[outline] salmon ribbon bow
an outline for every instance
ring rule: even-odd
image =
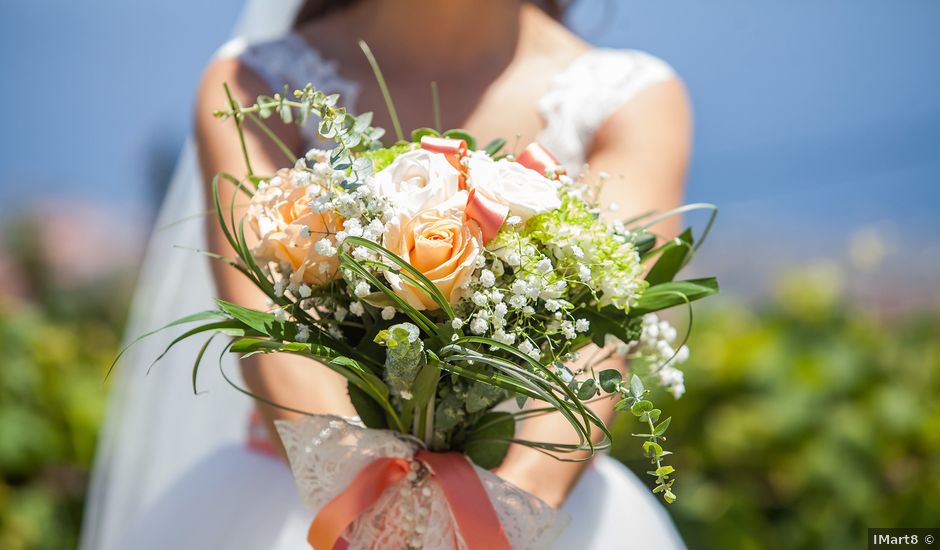
[[[455,539],[458,532],[468,550],[512,550],[510,545],[494,508],[476,472],[466,456],[456,452],[436,453],[422,449],[411,459],[392,457],[379,457],[361,470],[347,488],[332,500],[317,514],[308,531],[308,541],[315,550],[343,550],[347,543],[341,536],[353,522],[378,500],[387,489],[406,477],[414,460],[423,464],[441,487],[455,521]]]

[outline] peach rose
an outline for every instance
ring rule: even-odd
[[[400,214],[387,224],[383,242],[385,247],[407,261],[430,280],[450,303],[454,304],[462,297],[465,285],[469,280],[475,268],[475,262],[482,249],[482,234],[477,222],[465,218],[464,208],[467,202],[467,193],[462,191],[444,203],[412,215],[406,212]],[[433,299],[398,273],[386,273],[387,278],[398,295],[418,310],[431,310],[439,308]]]
[[[310,193],[319,194],[319,188],[314,185],[306,186],[297,182],[306,175],[282,168],[263,189],[259,189],[251,199],[245,221],[253,231],[258,240],[252,248],[252,253],[258,263],[273,262],[290,267],[290,282],[295,285],[303,283],[316,286],[331,281],[337,273],[338,263],[333,235],[342,228],[342,218],[331,212],[316,213],[311,210],[309,205],[312,200]],[[316,244],[325,237],[332,246],[324,247],[326,243]]]

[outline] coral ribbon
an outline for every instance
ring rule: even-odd
[[[484,245],[492,240],[497,234],[507,218],[509,214],[509,207],[491,200],[476,192],[476,187],[469,190],[465,211],[466,217],[477,222],[481,229]]]
[[[436,453],[420,450],[414,459],[426,466],[440,485],[447,500],[456,525],[455,538],[458,532],[468,550],[511,550],[510,545],[498,517],[476,472],[465,456],[458,453]],[[312,523],[308,532],[308,541],[315,550],[337,550],[346,547],[347,543],[341,537],[347,528],[381,497],[385,490],[405,477],[410,469],[411,459],[383,457],[375,460],[360,471],[350,485],[321,510]]]
[[[556,158],[546,149],[538,143],[530,143],[516,158],[516,162],[543,175],[550,171],[558,173],[564,173],[564,169]]]
[[[426,135],[421,137],[420,144],[422,149],[432,152],[444,154],[449,163],[459,172],[459,189],[466,190],[466,167],[461,164],[461,160],[467,155],[468,151],[467,144],[465,140]]]

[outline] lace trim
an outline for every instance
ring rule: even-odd
[[[339,75],[336,61],[326,59],[302,37],[295,33],[290,33],[282,38],[253,44],[248,44],[242,40],[237,40],[227,43],[220,51],[220,57],[236,57],[255,72],[275,91],[280,91],[286,84],[294,88],[303,88],[308,82],[327,93],[341,93],[341,103],[353,112],[359,93],[359,85]],[[321,140],[317,134],[317,125],[315,121],[311,121],[301,127],[301,134],[309,146],[316,146]]]
[[[570,172],[576,173],[581,170],[596,132],[608,118],[646,89],[673,76],[674,72],[669,65],[660,59],[644,52],[633,50],[594,49],[587,52],[577,59],[566,69],[553,78],[551,88],[538,102],[538,109],[546,125],[536,139],[555,155]]]

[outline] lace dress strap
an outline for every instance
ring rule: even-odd
[[[537,140],[554,154],[570,172],[576,173],[581,170],[596,132],[608,118],[646,89],[673,76],[674,72],[669,65],[659,58],[636,50],[592,49],[578,58],[566,69],[554,77],[550,91],[538,102],[538,109],[546,123]]]
[[[269,41],[250,44],[241,39],[230,41],[219,50],[219,57],[236,57],[257,74],[271,87],[272,91],[280,92],[285,84],[293,88],[302,88],[308,83],[329,94],[336,93],[341,94],[341,103],[352,112],[359,93],[358,84],[339,76],[337,62],[323,58],[303,37],[295,33],[289,33],[283,37]],[[317,134],[317,124],[311,121],[300,128],[301,133],[308,145],[313,146],[320,140]]]

